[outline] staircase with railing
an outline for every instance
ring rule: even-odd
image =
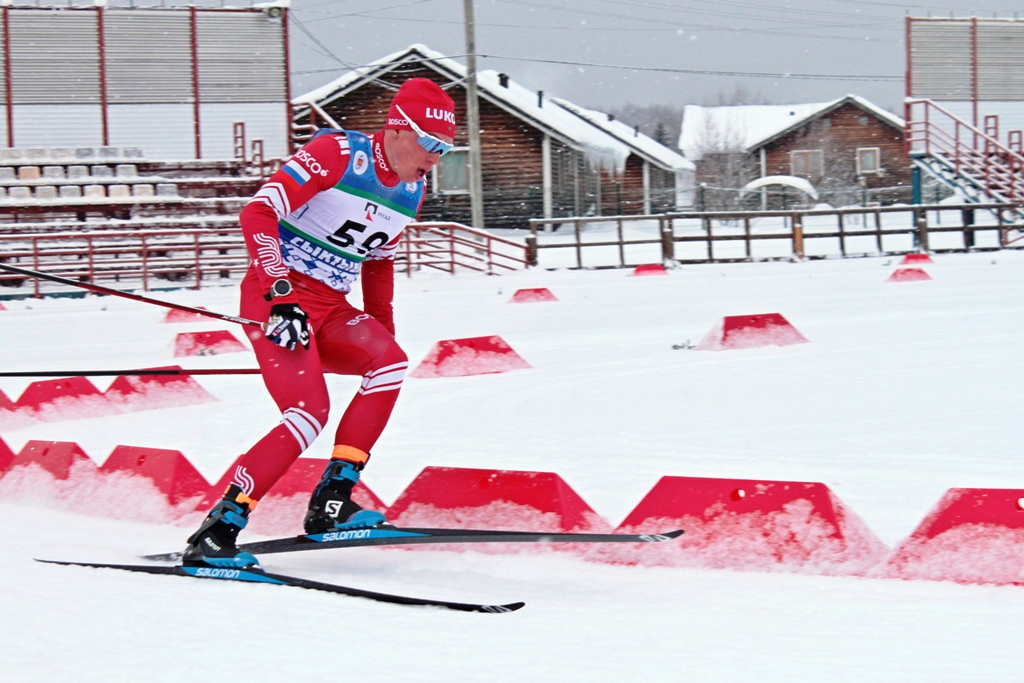
[[[1007,144],[1000,143],[998,117],[994,115],[984,116],[984,129],[980,129],[960,119],[931,100],[923,99],[908,99],[905,104],[906,121],[905,142],[908,155],[912,162],[952,189],[959,192],[969,203],[1018,203],[1024,201],[1024,151],[1022,147],[1022,131],[1011,131],[1007,136]],[[1024,209],[1016,208],[1010,213],[1014,223],[1024,226]]]

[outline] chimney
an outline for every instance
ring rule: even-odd
[[[614,114],[610,114],[610,112],[607,116],[608,121],[611,122],[615,120],[615,118]]]
[[[538,90],[537,94],[538,96],[538,101],[537,106],[540,108],[544,107],[543,106],[543,90]]]
[[[639,127],[637,124],[634,128],[634,137],[638,137],[639,131]]]
[[[498,76],[500,86],[504,88],[508,88],[509,78],[508,74],[503,73],[499,73]]]

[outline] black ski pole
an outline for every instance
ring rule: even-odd
[[[46,371],[6,371],[0,372],[0,377],[63,377],[96,376],[179,376],[204,375],[243,375],[262,374],[259,369],[244,368],[236,369],[180,369],[161,368],[157,369],[105,370]]]
[[[264,324],[252,320],[169,302],[86,282],[79,282],[63,277],[0,263],[0,269],[30,277],[40,278],[99,293],[116,296],[133,300],[197,314],[204,316],[245,325],[249,325],[263,328]]]

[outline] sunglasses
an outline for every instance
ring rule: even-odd
[[[418,136],[417,143],[429,153],[438,153],[443,156],[453,148],[453,144],[444,141],[424,131],[396,104],[396,108],[406,120]]]

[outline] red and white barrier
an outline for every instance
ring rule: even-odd
[[[617,530],[625,533],[652,533],[679,528],[686,529],[680,543],[650,546],[627,554],[649,564],[700,566],[716,568],[765,569],[778,566],[824,573],[862,573],[877,565],[888,552],[883,543],[822,483],[808,482],[707,478],[664,476],[627,517]],[[604,553],[614,555],[614,548]]]
[[[106,390],[105,395],[109,401],[126,411],[135,411],[192,405],[216,401],[217,400],[189,375],[141,375],[137,376],[118,376]],[[181,370],[180,365],[161,368],[149,368]]]
[[[457,377],[499,373],[532,367],[520,356],[500,336],[489,336],[438,341],[430,352],[409,376],[415,378]]]
[[[643,264],[635,267],[630,276],[649,276],[668,275],[667,271],[663,265],[659,264]]]
[[[604,532],[612,528],[556,473],[463,468],[427,467],[411,483],[388,510],[389,519],[394,523],[409,526],[424,526],[482,528],[509,530],[537,530],[554,532],[583,531]]]
[[[888,277],[887,282],[909,282],[933,280],[926,271],[920,268],[912,267],[906,268],[898,268]]]
[[[180,333],[176,335],[174,350],[174,357],[203,356],[208,356],[247,351],[247,347],[243,344],[227,330],[213,330],[215,331],[192,332]]]
[[[909,265],[932,264],[935,263],[927,253],[913,253],[911,254],[906,254],[899,263],[899,265]]]
[[[726,316],[708,332],[706,336],[696,345],[695,350],[708,350],[713,351],[755,348],[774,345],[781,346],[809,342],[788,320],[778,313],[732,316]]]
[[[948,580],[966,583],[1024,584],[1024,489],[987,489],[955,488],[949,490],[913,533],[897,548],[889,562],[889,575],[902,578]]]
[[[169,309],[162,320],[163,323],[186,323],[209,322],[211,318],[197,313],[176,309]],[[208,310],[203,306],[196,306],[197,309]]]
[[[523,288],[516,291],[510,299],[508,303],[525,303],[558,301],[557,297],[547,288]]]

